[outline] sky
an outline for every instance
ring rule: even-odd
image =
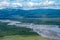
[[[32,9],[60,9],[60,0],[0,0],[0,9],[10,8],[19,9],[29,10]]]

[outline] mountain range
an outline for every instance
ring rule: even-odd
[[[0,10],[0,19],[3,18],[1,19],[9,18],[7,19],[12,18],[60,18],[60,9],[39,9],[31,10],[27,10],[15,9],[4,9]]]

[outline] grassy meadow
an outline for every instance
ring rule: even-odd
[[[40,36],[34,35],[35,36],[30,35],[32,36],[25,36],[27,35],[23,36],[16,35],[14,36],[6,36],[2,38],[0,38],[0,40],[46,40],[46,39]]]

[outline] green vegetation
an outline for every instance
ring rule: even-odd
[[[46,39],[40,36],[36,33],[35,32],[31,32],[32,29],[21,27],[12,26],[8,26],[7,23],[1,23],[0,21],[0,40],[44,40]]]
[[[0,38],[0,40],[47,40],[44,38],[36,35],[34,36],[30,35],[32,36],[22,36],[16,35],[14,36],[6,36],[2,38]]]
[[[0,22],[0,40],[44,40],[46,39],[40,36],[36,33],[35,32],[31,32],[32,29],[27,28],[23,27],[17,27],[13,25],[14,26],[8,26],[7,23],[4,23]],[[15,21],[19,21],[23,23],[28,23],[41,24],[39,25],[43,24],[46,25],[44,24],[51,25],[60,25],[60,18],[34,18],[36,19],[33,18],[29,19],[31,18],[26,18],[24,19],[17,20]]]
[[[24,18],[17,21],[20,21],[24,23],[29,23],[40,24],[41,25],[42,24],[46,25],[44,24],[49,25],[60,25],[60,18]]]
[[[28,28],[22,27],[10,26],[7,25],[7,23],[0,23],[0,37],[2,37],[12,35],[37,35],[37,33],[33,32],[30,31],[33,30]]]

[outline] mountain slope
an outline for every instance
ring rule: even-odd
[[[60,10],[58,9],[59,10],[55,9],[42,9],[30,10],[26,10],[14,9],[3,9],[5,10],[0,10],[0,18],[60,18]]]

